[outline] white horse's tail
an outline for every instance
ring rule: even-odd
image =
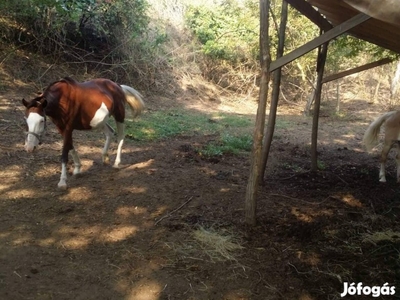
[[[131,109],[134,118],[135,117],[139,115],[140,115],[144,108],[144,103],[142,97],[142,96],[138,91],[133,88],[129,86],[124,85],[120,85],[125,94],[127,102],[129,105]]]
[[[392,111],[384,114],[379,117],[370,124],[365,133],[363,139],[363,143],[365,146],[368,152],[372,150],[378,143],[378,135],[380,131],[380,128],[385,121],[394,114],[396,113],[396,111]]]

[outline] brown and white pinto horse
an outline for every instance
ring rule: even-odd
[[[102,128],[107,138],[101,155],[104,163],[109,163],[108,151],[114,131],[107,123],[110,116],[114,117],[117,127],[118,147],[114,167],[118,167],[121,161],[121,153],[125,135],[124,134],[125,104],[128,103],[134,117],[142,112],[144,105],[141,94],[133,88],[125,85],[119,85],[108,79],[96,79],[80,83],[71,78],[67,77],[49,85],[41,95],[30,101],[22,100],[23,104],[26,108],[25,114],[28,130],[26,134],[25,147],[26,151],[32,152],[41,141],[41,137],[45,130],[46,116],[50,117],[63,137],[63,145],[61,159],[61,175],[58,188],[66,188],[68,154],[71,149],[74,165],[73,175],[80,173],[81,163],[78,155],[73,145],[72,134],[73,130],[88,130],[96,128]]]
[[[395,146],[397,149],[396,161],[397,167],[397,182],[400,182],[400,155],[399,151],[400,133],[400,111],[392,111],[384,114],[379,117],[374,121],[370,124],[365,133],[363,138],[363,142],[366,147],[367,151],[371,151],[373,147],[378,144],[378,136],[381,127],[384,123],[385,133],[384,142],[381,154],[380,163],[379,182],[386,182],[385,171],[385,166],[388,154],[392,147]]]

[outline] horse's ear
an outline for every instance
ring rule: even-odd
[[[28,105],[28,103],[23,97],[22,102],[25,107],[29,106]]]

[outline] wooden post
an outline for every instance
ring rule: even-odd
[[[273,86],[270,109],[267,125],[265,132],[262,153],[262,158],[260,174],[260,185],[263,181],[264,177],[269,154],[274,132],[276,120],[276,116],[279,98],[280,91],[281,75],[281,66],[273,73],[274,79]],[[282,57],[284,51],[285,33],[287,21],[288,7],[287,1],[283,0],[282,3],[281,14],[281,18],[280,22],[278,44],[277,54],[277,58]]]
[[[263,132],[265,124],[266,105],[268,93],[268,85],[270,78],[270,74],[269,69],[271,61],[270,57],[269,40],[269,8],[270,0],[259,0],[260,12],[260,53],[261,75],[259,98],[259,102],[257,111],[252,153],[251,158],[250,174],[246,190],[245,209],[245,220],[248,225],[254,226],[256,223],[256,196],[258,187],[260,166],[262,157],[262,148]]]
[[[317,149],[318,131],[318,127],[320,108],[321,99],[322,83],[325,64],[327,53],[328,45],[329,41],[318,48],[317,69],[318,74],[317,77],[317,81],[315,93],[315,98],[313,118],[312,132],[311,145],[311,171],[316,172],[318,168],[317,157]]]

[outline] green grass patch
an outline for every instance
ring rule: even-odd
[[[204,135],[223,133],[234,133],[250,132],[253,125],[251,118],[239,115],[232,115],[220,113],[216,114],[197,114],[181,110],[168,110],[164,111],[151,111],[144,114],[139,118],[132,121],[126,121],[126,134],[127,138],[145,142],[159,140],[170,137],[182,135],[195,135],[199,134]]]
[[[126,120],[126,138],[141,142],[148,142],[160,140],[176,136],[215,135],[216,139],[207,144],[203,147],[196,149],[199,155],[206,157],[219,156],[226,154],[231,154],[235,155],[245,151],[250,151],[252,146],[252,137],[251,133],[254,125],[251,117],[239,115],[221,113],[209,114],[194,113],[182,110],[165,110],[163,111],[148,111],[139,118],[132,120]],[[114,123],[110,124],[115,127]]]
[[[231,154],[236,155],[241,153],[239,152],[250,151],[253,143],[252,137],[250,134],[237,136],[235,135],[225,134],[221,136],[220,141],[214,141],[210,143],[202,149],[198,150],[199,154],[205,156],[209,157],[216,156],[221,156],[227,154]]]

